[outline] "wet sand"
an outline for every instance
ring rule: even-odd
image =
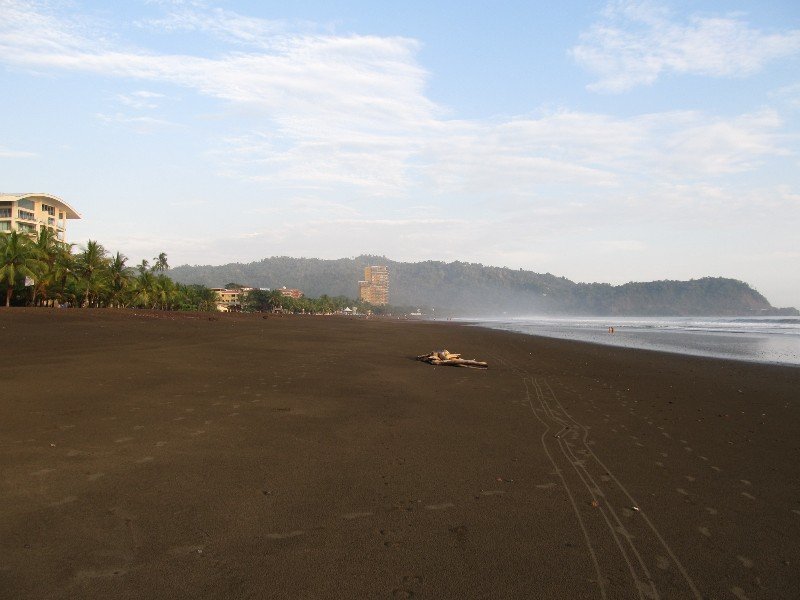
[[[0,598],[796,598],[800,579],[800,368],[761,365],[599,346],[442,323],[238,315],[176,315],[145,312],[14,309],[0,311],[0,523]],[[488,371],[428,366],[412,357],[441,347],[491,363]]]

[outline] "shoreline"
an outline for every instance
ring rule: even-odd
[[[0,365],[4,396],[0,404],[0,588],[13,597],[66,598],[200,597],[504,597],[637,598],[641,589],[668,597],[792,598],[800,583],[800,475],[796,472],[800,377],[797,368],[604,346],[467,326],[458,322],[280,316],[151,313],[146,311],[14,309],[0,314],[0,333],[15,340],[12,361]],[[413,357],[441,347],[490,363],[488,371],[429,366]]]
[[[611,348],[627,348],[632,350],[660,352],[675,355],[717,359],[758,364],[800,367],[800,339],[775,337],[766,343],[772,345],[767,351],[761,350],[762,354],[772,355],[772,359],[759,357],[756,350],[744,351],[742,347],[765,340],[766,336],[782,336],[786,334],[767,334],[743,331],[738,332],[644,328],[630,330],[625,326],[615,325],[616,332],[608,335],[601,326],[595,330],[570,329],[566,326],[559,330],[549,331],[541,327],[536,329],[522,320],[518,323],[499,320],[493,326],[492,321],[465,319],[457,321],[466,325],[500,331],[506,331],[538,337],[598,345]],[[779,352],[776,348],[783,349],[782,358],[775,357]],[[616,323],[609,319],[608,323]]]

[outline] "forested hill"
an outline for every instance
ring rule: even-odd
[[[180,266],[170,270],[169,275],[177,282],[203,284],[214,287],[235,283],[249,286],[273,288],[282,286],[301,289],[307,296],[316,297],[323,295],[358,298],[358,280],[363,278],[364,266],[387,265],[390,271],[390,303],[397,306],[436,308],[437,314],[482,315],[514,314],[523,315],[545,314],[626,315],[748,315],[799,314],[795,309],[774,309],[763,296],[743,282],[724,278],[706,278],[689,281],[660,281],[614,286],[602,283],[582,284],[552,275],[459,262],[447,263],[435,261],[404,263],[374,256],[361,256],[351,259],[324,260],[304,258],[274,257],[247,264],[235,263],[217,266]]]

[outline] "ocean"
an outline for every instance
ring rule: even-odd
[[[739,360],[800,366],[800,317],[527,317],[522,318],[459,319],[477,326],[556,338],[576,340],[607,345]],[[609,332],[610,327],[614,327],[614,333]]]

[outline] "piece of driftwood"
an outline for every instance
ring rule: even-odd
[[[428,354],[417,356],[417,360],[434,365],[441,365],[462,367],[484,369],[488,368],[488,363],[480,361],[474,359],[470,360],[461,358],[461,354],[450,353],[447,349],[440,351],[434,351]]]

